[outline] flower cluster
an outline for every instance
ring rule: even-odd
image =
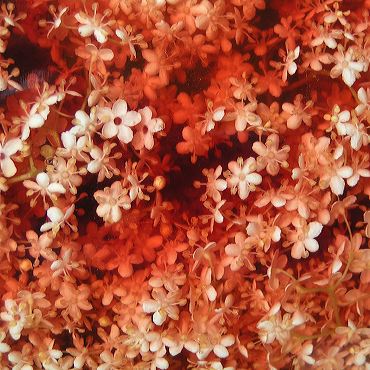
[[[216,370],[271,369],[370,369],[370,220],[369,149],[370,101],[369,66],[370,60],[369,1],[327,0],[83,0],[28,0],[0,5],[0,243],[0,368],[6,370],[47,369],[140,370],[171,369]]]

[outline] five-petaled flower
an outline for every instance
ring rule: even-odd
[[[94,196],[96,200],[99,204],[97,208],[97,214],[104,219],[105,223],[106,222],[112,223],[117,222],[121,219],[122,215],[121,208],[127,210],[131,208],[131,200],[128,194],[128,190],[122,187],[122,183],[119,181],[115,181],[111,186],[95,192]]]
[[[323,225],[316,221],[311,222],[308,224],[301,218],[294,218],[292,223],[295,228],[295,230],[290,231],[288,235],[288,241],[292,243],[291,256],[296,259],[304,258],[308,257],[309,252],[313,253],[318,251],[319,245],[315,238],[319,236],[322,230]]]
[[[256,172],[257,166],[256,160],[253,158],[249,158],[244,161],[240,156],[237,161],[233,161],[229,162],[228,167],[230,171],[230,175],[227,179],[228,184],[231,189],[232,193],[238,192],[239,197],[243,200],[247,198],[250,192],[255,190],[256,186],[262,183],[262,176]]]

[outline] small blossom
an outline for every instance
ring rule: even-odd
[[[322,45],[324,42],[324,44],[331,49],[336,49],[337,45],[336,39],[339,39],[341,36],[341,31],[339,30],[331,30],[327,27],[320,25],[317,29],[316,37],[312,40],[311,44],[314,48],[315,47]]]
[[[75,125],[70,129],[70,133],[71,133],[77,137],[84,136],[82,135],[88,134],[95,131],[96,123],[95,118],[96,120],[96,114],[94,109],[91,109],[90,114],[89,116],[86,112],[85,112],[81,110],[76,111],[74,120],[71,122]]]
[[[219,179],[219,177],[222,173],[222,167],[218,166],[215,170],[211,169],[203,169],[202,173],[207,177],[207,183],[205,184],[199,182],[195,182],[194,185],[197,189],[202,185],[206,185],[206,192],[202,195],[201,200],[204,201],[208,198],[207,197],[211,198],[217,203],[221,201],[221,192],[227,188],[227,182],[223,179]]]
[[[179,320],[179,310],[178,305],[182,306],[186,303],[186,299],[180,298],[181,294],[180,291],[175,291],[166,293],[163,288],[153,289],[152,295],[153,299],[147,300],[143,302],[143,311],[147,313],[153,313],[153,321],[157,326],[161,326],[164,322],[166,320],[167,316],[174,320]]]
[[[81,24],[78,28],[78,31],[82,37],[87,37],[93,34],[96,39],[99,43],[106,43],[108,36],[111,31],[109,27],[113,22],[111,21],[103,22],[106,17],[110,15],[110,11],[105,12],[103,16],[101,14],[97,13],[98,3],[94,3],[92,7],[93,9],[93,15],[91,18],[87,13],[80,12],[75,15],[76,20]]]
[[[255,189],[255,185],[259,185],[262,181],[261,175],[256,172],[254,172],[257,168],[256,160],[253,158],[248,158],[245,162],[242,158],[238,158],[238,160],[229,162],[228,167],[231,172],[231,176],[226,179],[228,183],[231,188],[232,194],[238,192],[239,197],[243,200],[247,198],[251,190],[253,191]]]
[[[94,197],[100,205],[97,208],[97,214],[104,219],[105,223],[106,222],[112,223],[117,222],[121,219],[122,215],[121,207],[126,210],[131,209],[131,202],[127,189],[124,189],[120,181],[115,181],[111,186],[95,192]]]
[[[298,46],[293,50],[287,50],[287,54],[285,59],[283,72],[282,79],[284,82],[287,81],[288,75],[294,75],[297,70],[297,65],[295,61],[299,56],[300,51],[300,47]]]
[[[54,206],[49,208],[47,211],[47,216],[50,221],[47,222],[42,225],[40,229],[41,232],[52,230],[52,232],[56,234],[59,230],[60,228],[64,226],[67,221],[72,215],[76,206],[72,205],[64,212],[59,208]],[[73,228],[71,229],[74,229],[73,225],[68,224]]]
[[[272,176],[276,176],[279,172],[280,166],[286,167],[288,165],[287,160],[290,147],[286,145],[279,149],[279,136],[276,134],[271,134],[267,139],[265,144],[258,142],[253,143],[252,150],[258,154],[257,161],[257,170],[260,171],[265,168],[267,172]]]
[[[28,306],[22,303],[18,304],[12,299],[6,299],[4,303],[6,311],[1,312],[0,315],[1,320],[7,322],[9,333],[11,337],[15,340],[19,340],[21,336],[22,329],[27,325]]]
[[[120,171],[116,168],[115,159],[119,159],[122,155],[122,154],[118,152],[111,156],[110,155],[111,150],[117,145],[113,143],[104,142],[103,146],[103,150],[96,146],[91,149],[89,154],[94,159],[88,163],[87,167],[87,171],[91,173],[98,173],[97,181],[100,182],[106,178],[110,179],[114,175],[118,175]]]
[[[232,257],[232,261],[230,267],[231,271],[237,271],[241,269],[241,268],[245,266],[251,271],[255,271],[254,261],[254,257],[252,252],[253,246],[253,241],[251,238],[247,238],[242,232],[238,232],[235,236],[235,243],[229,244],[225,246],[225,252],[228,256]]]
[[[102,133],[103,137],[107,138],[111,138],[117,135],[118,139],[127,144],[132,141],[133,137],[133,132],[131,128],[136,125],[141,121],[141,116],[138,112],[132,111],[127,111],[127,104],[124,100],[120,99],[113,104],[112,109],[107,108],[103,108],[99,109],[98,113],[98,117],[104,124],[102,129]]]
[[[2,172],[5,177],[11,177],[15,175],[17,171],[17,169],[11,157],[13,155],[22,149],[23,145],[21,140],[18,138],[9,140],[5,144],[4,141],[0,144],[0,167]]]
[[[82,315],[80,310],[88,311],[93,308],[91,304],[88,300],[90,293],[90,288],[86,285],[81,285],[76,288],[73,284],[67,282],[63,282],[60,289],[60,293],[61,297],[56,300],[55,307],[65,309],[65,311],[72,319],[77,321],[81,319]]]
[[[26,194],[27,196],[31,196],[38,192],[38,195],[32,200],[32,204],[36,204],[35,203],[40,194],[43,198],[44,204],[47,209],[48,205],[45,198],[47,196],[54,201],[57,199],[57,194],[63,194],[67,191],[62,185],[56,182],[50,182],[50,178],[46,172],[40,172],[36,177],[36,182],[31,181],[26,179],[23,183],[25,187],[29,189]]]
[[[245,105],[243,102],[235,104],[235,111],[227,115],[228,119],[235,119],[235,127],[236,131],[240,132],[244,131],[247,127],[249,125],[253,127],[257,127],[261,125],[262,121],[260,117],[254,112],[257,108],[257,103],[253,102]]]
[[[0,330],[0,353],[2,354],[10,351],[10,349],[11,349],[9,345],[3,342],[6,337],[6,333],[2,330]]]
[[[214,109],[213,110],[213,105],[210,101],[207,105],[207,111],[205,115],[204,114],[204,119],[201,123],[202,127],[202,131],[201,131],[203,134],[212,130],[215,128],[215,124],[223,119],[225,115],[225,107],[221,106]]]
[[[369,88],[365,90],[362,86],[358,91],[357,95],[358,97],[359,103],[355,109],[357,115],[359,116],[365,113],[367,117],[370,117],[370,90]]]
[[[353,174],[353,169],[349,166],[344,166],[339,162],[335,162],[328,170],[327,172],[323,174],[320,180],[320,184],[324,189],[329,186],[333,193],[337,195],[342,195],[344,192],[345,184],[344,179],[350,178]]]
[[[355,61],[354,57],[354,53],[351,47],[345,52],[342,45],[338,45],[338,51],[334,55],[334,61],[336,65],[331,69],[330,74],[331,78],[336,78],[341,75],[343,80],[345,84],[351,87],[360,76],[360,72],[364,71],[365,67],[364,63],[359,61]]]
[[[144,148],[144,147],[149,150],[153,149],[154,144],[154,140],[153,136],[154,134],[163,130],[165,126],[163,120],[159,118],[152,118],[152,110],[148,107],[139,110],[141,117],[141,122],[139,126],[138,125],[138,130],[135,134],[133,141],[133,145],[135,149],[140,150]]]
[[[96,70],[102,74],[102,75],[106,75],[107,72],[105,63],[112,61],[114,57],[114,54],[112,50],[107,48],[98,48],[93,44],[89,43],[76,49],[75,54],[83,59],[87,59],[85,65],[90,70]],[[92,78],[92,74],[91,76],[88,78]]]
[[[311,222],[307,225],[298,219],[293,220],[293,225],[297,228],[294,232],[292,230],[288,236],[289,241],[293,243],[291,253],[292,257],[296,259],[305,258],[309,255],[308,251],[312,253],[318,251],[319,245],[315,238],[320,235],[323,227],[320,223],[315,221]]]
[[[302,103],[303,96],[299,94],[295,97],[294,104],[288,103],[283,103],[282,107],[283,111],[287,113],[289,116],[287,120],[287,127],[292,130],[296,129],[300,126],[302,122],[309,126],[311,125],[312,118],[312,114],[306,111],[306,110],[312,106],[312,101],[307,102],[304,107]]]

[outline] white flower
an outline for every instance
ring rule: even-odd
[[[346,125],[349,121],[351,116],[350,117],[350,112],[347,110],[340,112],[340,107],[336,104],[333,109],[333,114],[331,117],[331,121],[334,123],[338,133],[338,135],[345,136],[346,134]]]
[[[227,334],[229,335],[224,335],[220,338],[219,343],[215,344],[213,348],[213,351],[216,356],[220,358],[226,358],[230,355],[229,354],[227,347],[228,347],[232,346],[235,342],[235,337],[231,334]]]
[[[55,207],[50,207],[47,211],[47,217],[51,220],[47,222],[41,226],[40,231],[43,232],[50,230],[51,230],[56,234],[59,230],[71,216],[73,214],[75,206],[71,205],[65,212],[65,214],[60,208],[53,206]]]
[[[141,121],[141,116],[139,112],[133,111],[127,111],[127,104],[125,100],[119,98],[113,105],[112,109],[108,108],[103,108],[99,109],[98,113],[98,117],[104,124],[102,130],[102,134],[104,138],[111,138],[117,136],[119,140],[126,144],[132,141],[133,137],[133,132],[131,128],[136,125]]]
[[[60,258],[53,261],[50,267],[50,268],[53,272],[52,277],[56,277],[64,273],[64,274],[68,274],[68,271],[70,271],[74,269],[78,269],[80,266],[80,264],[72,259],[72,249],[70,248],[64,251],[63,256],[61,252]]]
[[[103,16],[97,13],[97,5],[98,4],[94,3],[93,8],[94,15],[91,17],[86,14],[82,12],[75,14],[76,20],[81,24],[78,28],[78,31],[82,37],[87,37],[93,34],[96,39],[99,43],[105,43],[111,30],[106,26],[113,22],[107,22],[103,23],[105,16],[109,14],[108,12]]]
[[[359,122],[354,122],[352,123],[347,123],[345,126],[346,133],[347,137],[350,137],[350,144],[352,148],[353,149],[357,151],[361,149],[362,145],[367,145],[369,140],[369,135],[366,130],[366,128],[364,124]]]
[[[24,126],[23,126],[21,138],[23,141],[29,138],[30,134],[30,129],[33,128],[39,128],[43,126],[45,122],[45,118],[39,113],[38,112],[38,108],[39,108],[38,104],[34,104],[28,113],[26,113],[27,115],[24,121]]]
[[[23,183],[25,187],[29,189],[26,194],[27,196],[31,196],[36,193],[40,194],[33,200],[34,203],[39,195],[43,196],[44,204],[47,205],[45,198],[46,195],[52,199],[52,200],[56,200],[57,198],[56,194],[65,194],[66,190],[63,185],[56,182],[51,182],[48,174],[44,172],[40,172],[36,177],[36,182],[29,180],[25,180]]]
[[[288,152],[290,151],[290,147],[288,145],[284,145],[280,150],[279,147],[279,136],[276,134],[272,134],[267,137],[265,145],[261,142],[254,142],[252,148],[253,151],[258,154],[257,161],[257,170],[260,171],[265,168],[267,172],[272,176],[276,176],[279,172],[280,166],[286,166],[287,164]]]
[[[6,311],[0,313],[0,319],[7,322],[7,323],[10,336],[15,340],[20,339],[22,330],[27,324],[27,310],[29,307],[25,304],[21,303],[18,305],[14,300],[10,299],[5,299],[4,303]]]
[[[235,119],[235,127],[236,131],[240,132],[245,130],[248,125],[256,127],[260,126],[262,122],[261,117],[254,113],[257,107],[257,103],[256,102],[245,104],[241,102],[235,105],[235,112],[228,115],[228,118]]]
[[[370,112],[370,89],[369,87],[366,91],[362,86],[358,91],[357,95],[358,95],[359,104],[355,109],[357,115],[359,116],[363,114],[366,110],[367,111],[369,116]]]
[[[101,170],[103,166],[103,162],[105,155],[105,154],[99,147],[95,146],[90,150],[90,156],[94,159],[88,163],[87,167],[87,171],[91,173],[97,173]]]
[[[91,109],[90,113],[90,117],[85,111],[79,110],[75,113],[75,118],[72,122],[75,126],[70,129],[70,133],[77,136],[78,137],[83,136],[88,133],[91,132],[95,131],[95,127],[96,123],[95,118],[96,114],[95,113],[95,109]]]
[[[139,126],[138,125],[139,129],[136,133],[133,140],[133,145],[136,150],[140,150],[144,148],[144,147],[149,150],[153,149],[154,144],[154,140],[153,135],[158,132],[162,131],[164,129],[165,125],[162,119],[158,118],[152,118],[152,112],[149,107],[145,107],[139,110],[141,117],[141,122]]]
[[[77,139],[76,134],[75,134],[70,130],[71,131],[66,131],[61,134],[61,140],[63,145],[67,152],[69,152],[74,156],[76,157],[76,154],[83,151],[83,150],[87,144],[87,138],[86,136],[82,136]]]
[[[255,185],[259,185],[262,181],[261,175],[255,172],[257,166],[255,158],[249,158],[244,161],[240,156],[237,161],[233,161],[229,162],[228,167],[231,172],[231,176],[226,180],[231,188],[232,194],[238,192],[239,197],[243,200],[247,198],[250,191],[255,189]]]
[[[308,101],[304,107],[302,102],[303,98],[302,94],[297,94],[294,100],[294,104],[286,102],[282,104],[282,110],[288,114],[287,123],[287,127],[293,130],[298,128],[303,121],[307,126],[311,125],[312,118],[312,114],[306,111],[312,107],[312,101]]]
[[[206,113],[204,117],[205,117],[204,121],[202,123],[203,128],[202,129],[202,134],[205,134],[205,132],[209,132],[215,128],[215,124],[216,122],[220,122],[223,118],[225,114],[225,107],[217,107],[217,108],[213,110],[213,105],[211,102],[208,104],[208,108]]]
[[[370,176],[370,169],[369,171],[368,166],[366,163],[366,159],[358,163],[354,163],[353,173],[352,176],[347,179],[347,184],[351,187],[352,187],[356,186],[361,177],[369,178]],[[357,162],[357,159],[354,160]]]
[[[336,65],[331,69],[330,74],[331,78],[336,78],[341,75],[343,80],[347,85],[351,87],[355,83],[356,79],[360,77],[360,73],[365,69],[364,63],[354,60],[354,51],[350,48],[345,52],[342,45],[338,45],[338,51],[334,55],[334,61]]]
[[[6,334],[3,329],[2,331],[0,328],[0,354],[4,353],[9,352],[11,348],[10,347],[9,345],[3,342],[3,340],[6,338]]]
[[[317,37],[316,37],[312,40],[311,45],[314,47],[324,44],[331,49],[336,49],[337,45],[336,39],[339,39],[341,36],[341,31],[339,30],[330,30],[320,25],[317,29]]]
[[[104,188],[104,190],[99,190],[94,193],[94,197],[99,204],[97,208],[97,215],[103,218],[105,222],[113,223],[117,222],[121,219],[122,213],[121,208],[127,210],[131,208],[131,202],[130,198],[127,194],[127,189],[122,187],[121,181],[116,181],[109,187]]]
[[[286,344],[290,338],[291,334],[291,331],[294,327],[299,325],[299,323],[296,324],[289,313],[285,313],[283,317],[281,317],[280,307],[281,307],[280,303],[276,303],[271,309],[265,318],[261,319],[257,324],[258,334],[262,343],[267,344],[271,344],[276,340],[282,345]]]
[[[341,166],[340,162],[337,162],[330,165],[327,169],[323,174],[320,180],[320,186],[324,189],[329,186],[334,194],[338,195],[342,195],[344,191],[345,185],[344,179],[350,178],[353,174],[353,169],[349,166]]]
[[[63,15],[67,12],[69,8],[67,7],[61,8],[63,7],[59,7],[59,12],[57,15],[54,9],[52,10],[53,22],[45,22],[45,24],[50,24],[52,25],[47,34],[47,38],[49,38],[49,37],[52,32],[53,31],[57,29],[62,25],[62,21]]]
[[[312,253],[318,251],[319,245],[315,238],[320,235],[323,225],[316,221],[310,222],[307,226],[304,220],[297,218],[295,218],[292,223],[296,229],[288,234],[288,240],[294,243],[291,252],[291,256],[296,259],[305,258],[309,255],[308,251]]]
[[[18,138],[7,141],[5,144],[0,142],[0,166],[1,170],[5,177],[11,177],[15,175],[17,171],[16,167],[14,163],[10,157],[22,149],[23,146],[22,141]]]
[[[214,226],[214,222],[219,223],[223,223],[224,219],[224,218],[220,210],[221,207],[225,204],[226,200],[221,200],[214,205],[210,203],[212,202],[207,201],[202,204],[211,212],[211,216],[204,216],[204,219],[210,219],[211,223],[210,224],[210,229],[212,233],[212,231]]]
[[[305,343],[304,343],[299,353],[298,357],[301,361],[306,363],[310,365],[314,365],[315,364],[315,360],[311,355],[313,352],[313,347],[312,343],[307,342]]]
[[[194,185],[197,189],[202,185],[206,185],[206,192],[200,197],[201,201],[205,201],[208,197],[213,199],[216,203],[221,201],[221,192],[227,188],[227,184],[226,180],[219,178],[222,173],[222,166],[219,165],[216,169],[203,169],[202,173],[207,177],[207,182],[206,184],[199,182],[195,182]]]
[[[298,46],[293,50],[287,51],[287,54],[284,65],[282,80],[285,82],[287,80],[288,74],[293,75],[297,70],[297,65],[295,61],[299,56],[300,51],[300,47]]]
[[[152,295],[153,299],[145,300],[143,303],[143,311],[147,313],[153,313],[153,322],[158,326],[162,325],[168,316],[173,320],[179,320],[179,310],[178,305],[182,306],[186,304],[186,299],[181,297],[181,291],[179,290],[171,292],[166,292],[163,288],[159,288],[152,291]]]

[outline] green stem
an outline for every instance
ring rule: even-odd
[[[7,181],[7,183],[8,185],[27,180],[36,176],[41,171],[36,168],[33,161],[32,157],[29,157],[30,167],[29,171],[27,173],[14,177]]]

